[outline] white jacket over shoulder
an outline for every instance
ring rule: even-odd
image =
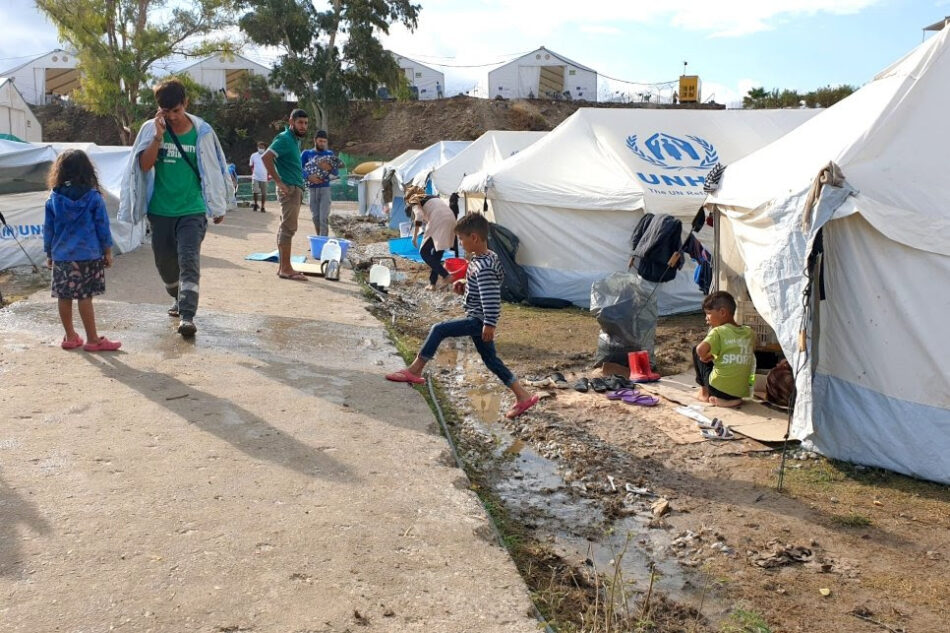
[[[202,195],[209,218],[220,217],[237,207],[233,187],[227,168],[227,161],[217,136],[210,124],[198,117],[186,112],[197,131],[196,149],[198,170],[200,175]],[[137,223],[145,217],[154,187],[154,168],[144,173],[140,166],[139,156],[150,144],[155,134],[154,119],[144,123],[137,136],[123,176],[119,208],[117,219],[122,222]]]

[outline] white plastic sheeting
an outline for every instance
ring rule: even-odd
[[[384,177],[387,169],[392,170],[416,155],[421,150],[410,149],[365,175],[360,182],[362,194],[359,203],[359,214],[364,215],[372,215],[378,217],[383,216],[383,198],[382,194]]]
[[[394,171],[397,185],[404,190],[408,185],[413,184],[424,188],[432,171],[450,160],[470,145],[472,141],[439,141],[427,147],[419,152],[413,157],[399,166]]]
[[[745,286],[761,317],[771,324],[796,373],[798,396],[791,435],[831,456],[950,484],[950,373],[945,369],[950,347],[945,329],[950,308],[950,198],[945,187],[950,171],[943,153],[950,144],[950,128],[944,123],[950,94],[950,31],[943,30],[877,76],[871,83],[782,139],[727,168],[719,191],[707,202],[722,212],[721,279],[728,288]],[[802,305],[806,260],[820,229],[823,235],[825,296],[807,323]],[[825,186],[804,227],[805,202],[815,177],[830,160],[839,166],[846,180],[841,187]],[[806,358],[798,348],[799,331],[804,324],[808,333]]]
[[[0,141],[0,189],[27,175],[32,192],[11,194],[0,196],[0,207],[11,229],[0,229],[0,269],[28,265],[29,261],[8,231],[15,231],[20,242],[35,261],[41,262],[45,259],[42,230],[45,220],[45,203],[48,195],[42,182],[57,155],[68,149],[81,149],[88,154],[96,169],[102,193],[107,205],[114,244],[114,252],[119,253],[131,251],[139,246],[144,238],[145,224],[130,225],[116,221],[122,172],[127,163],[130,147],[108,147],[87,143],[60,143],[39,145]]]
[[[484,134],[446,163],[436,168],[430,176],[437,193],[447,195],[458,191],[464,177],[490,168],[523,150],[543,137],[548,132],[520,131],[502,131],[492,130]]]
[[[684,229],[704,201],[703,179],[716,162],[730,163],[781,137],[817,113],[813,110],[731,111],[697,110],[583,109],[532,145],[489,170],[467,177],[460,188],[466,192],[484,192],[491,202],[495,220],[513,231],[522,240],[517,261],[529,271],[532,295],[567,299],[578,305],[588,306],[591,284],[613,272],[626,270],[630,254],[629,237],[644,211],[671,214],[684,220]],[[693,265],[688,262],[675,281],[659,286],[658,299],[661,315],[700,309],[702,295],[692,280]],[[702,233],[699,239],[712,243],[712,231]]]

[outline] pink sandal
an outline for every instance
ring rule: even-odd
[[[517,418],[539,402],[540,398],[538,395],[534,395],[526,401],[516,403],[506,414],[506,418],[511,419]]]
[[[404,369],[388,374],[384,377],[389,381],[401,383],[422,384],[426,382],[425,378],[413,374],[406,369]]]
[[[112,351],[119,350],[122,344],[118,341],[112,341],[103,336],[100,336],[98,342],[94,343],[90,342],[83,345],[83,350],[89,352]]]
[[[80,337],[77,336],[77,338],[71,340],[64,337],[63,341],[61,343],[61,348],[65,350],[70,350],[75,349],[84,345],[84,340]]]

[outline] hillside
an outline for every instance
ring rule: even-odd
[[[508,101],[456,97],[437,101],[395,102],[352,102],[345,116],[330,129],[331,148],[357,156],[385,159],[395,156],[410,148],[422,148],[441,140],[474,140],[488,130],[551,130],[581,107],[643,107],[647,104],[596,104],[577,102],[530,100]],[[237,165],[240,173],[246,172],[246,156],[253,152],[258,139],[269,140],[283,125],[293,103],[255,103],[232,102],[208,107],[196,104],[190,110],[208,120],[216,129],[226,153]],[[76,106],[51,105],[35,108],[35,112],[44,128],[44,140],[52,142],[93,142],[103,145],[113,145],[119,142],[118,134],[109,119],[94,115]]]

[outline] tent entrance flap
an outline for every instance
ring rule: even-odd
[[[565,66],[544,66],[540,68],[540,72],[537,96],[550,96],[555,94],[559,95],[564,92],[564,76]]]

